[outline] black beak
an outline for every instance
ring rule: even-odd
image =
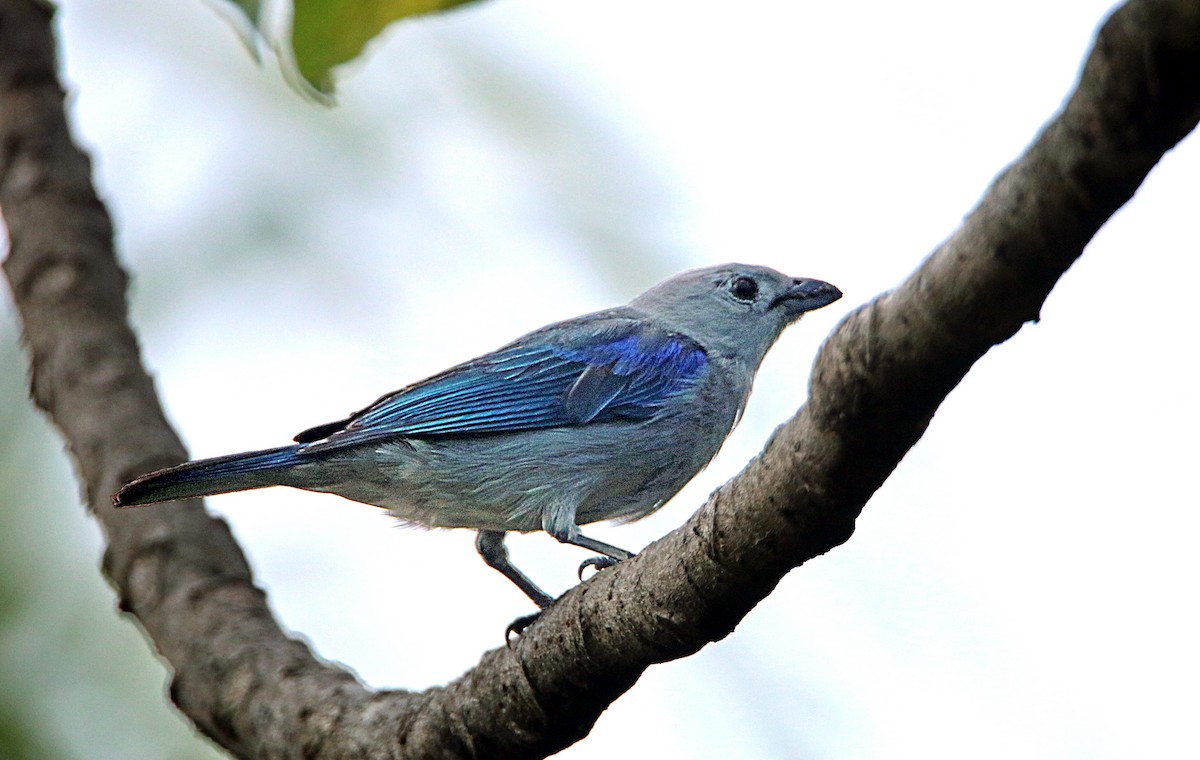
[[[781,306],[791,314],[797,315],[826,306],[840,299],[843,294],[836,286],[820,280],[803,278],[795,278],[792,285],[772,302],[771,307]]]

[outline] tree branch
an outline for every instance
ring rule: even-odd
[[[206,514],[198,500],[116,513],[108,495],[134,475],[186,459],[184,449],[163,416],[126,318],[125,277],[113,254],[111,223],[91,184],[89,159],[70,142],[56,70],[48,6],[33,0],[0,0],[0,204],[9,233],[10,254],[4,263],[31,355],[31,396],[61,430],[78,467],[86,498],[109,540],[103,567],[121,599],[174,670],[171,697],[199,729],[238,756],[348,758],[543,756],[585,737],[599,714],[652,664],[688,655],[725,635],[791,569],[849,539],[861,508],[924,431],[941,401],[985,352],[1036,317],[1047,294],[1102,224],[1128,199],[1161,156],[1194,128],[1200,116],[1200,6],[1190,0],[1132,0],[1105,22],[1070,101],[1021,158],[998,178],[960,229],[903,284],[850,315],[827,341],[815,365],[808,404],[775,434],[763,453],[685,524],[638,556],[568,592],[511,647],[487,652],[477,666],[450,685],[421,692],[371,691],[281,632],[225,523]]]

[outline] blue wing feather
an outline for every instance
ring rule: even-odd
[[[584,424],[590,421],[615,399],[628,387],[629,379],[614,372],[614,365],[591,365],[577,378],[568,391],[564,400],[564,405],[569,419],[576,424]]]
[[[611,316],[606,318],[567,322],[534,333],[491,354],[466,363],[384,397],[340,423],[318,426],[297,436],[301,454],[320,452],[389,439],[499,433],[620,420],[638,421],[653,418],[672,400],[691,390],[708,364],[703,347],[685,336],[652,327],[630,318]]]

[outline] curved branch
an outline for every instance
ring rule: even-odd
[[[1023,156],[999,177],[961,228],[906,282],[850,315],[828,340],[815,365],[808,404],[776,433],[762,454],[682,526],[638,556],[568,592],[510,648],[487,652],[476,667],[448,686],[419,692],[373,692],[281,632],[225,524],[207,515],[198,501],[116,513],[108,495],[133,475],[184,460],[185,452],[163,415],[126,318],[125,277],[113,254],[111,223],[91,184],[89,159],[70,142],[55,65],[49,7],[34,0],[0,0],[0,202],[12,246],[5,264],[31,356],[32,397],[62,431],[77,464],[86,496],[109,541],[103,565],[121,600],[174,670],[171,697],[203,732],[238,756],[349,758],[544,756],[585,736],[600,713],[653,663],[680,658],[723,636],[793,568],[849,539],[859,511],[924,431],[942,399],[985,352],[1036,317],[1051,288],[1109,216],[1129,198],[1156,162],[1200,120],[1200,7],[1190,0],[1132,0],[1105,23],[1070,101]]]

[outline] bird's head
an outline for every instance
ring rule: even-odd
[[[629,305],[650,315],[670,329],[683,333],[700,342],[707,350],[739,357],[755,367],[786,326],[798,320],[804,313],[827,305],[841,298],[842,294],[838,288],[821,280],[790,277],[768,267],[740,264],[727,264],[684,272],[663,282],[634,299]]]

